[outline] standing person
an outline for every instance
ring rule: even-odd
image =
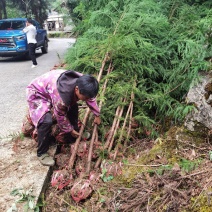
[[[53,110],[53,115],[56,119],[58,125],[61,131],[65,133],[70,133],[72,137],[76,139],[79,135],[78,128],[78,106],[77,102],[80,100],[85,101],[87,105],[95,115],[94,122],[99,125],[101,121],[99,116],[100,112],[95,98],[98,92],[99,86],[98,81],[93,76],[89,75],[83,75],[77,72],[68,70],[68,71],[59,69],[57,70],[53,70],[33,80],[27,87],[27,98],[30,118],[34,125],[37,130],[38,136],[38,145],[37,154],[38,158],[43,165],[52,166],[55,164],[54,160],[47,152],[49,148],[50,144],[51,128],[53,123],[52,118],[52,114],[49,112]]]
[[[31,68],[33,68],[37,67],[37,63],[35,53],[37,43],[36,38],[37,31],[36,30],[35,26],[34,26],[31,18],[28,18],[26,22],[26,26],[23,30],[24,33],[25,31],[27,38],[28,45],[29,51],[29,55],[31,59],[33,64],[32,64]]]

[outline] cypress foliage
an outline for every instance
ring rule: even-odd
[[[105,55],[108,54],[107,61],[100,84],[103,85],[105,80],[109,79],[106,92],[103,97],[100,92],[99,98],[104,100],[102,111],[103,126],[107,125],[111,125],[117,107],[121,105],[125,105],[125,113],[129,104],[132,91],[135,96],[134,101],[133,116],[138,123],[146,129],[151,129],[152,135],[157,131],[156,126],[161,125],[167,118],[177,121],[181,121],[194,107],[187,105],[184,98],[190,87],[191,83],[198,80],[198,72],[203,70],[207,71],[210,67],[210,63],[206,58],[211,58],[211,37],[212,11],[210,1],[202,1],[198,3],[194,1],[178,0],[173,1],[169,0],[162,1],[158,0],[101,0],[102,4],[94,4],[94,1],[80,1],[79,6],[75,9],[79,14],[84,12],[85,8],[89,8],[82,22],[77,26],[80,33],[81,33],[74,47],[70,48],[66,56],[66,61],[71,69],[96,75],[100,69]],[[109,74],[107,74],[107,68],[111,62],[114,70]],[[124,98],[128,98],[124,104],[123,100]]]

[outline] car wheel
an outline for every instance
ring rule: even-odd
[[[48,53],[48,42],[46,38],[44,41],[44,45],[41,49],[41,50],[43,54]]]

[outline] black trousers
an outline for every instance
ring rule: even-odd
[[[36,56],[35,55],[36,45],[38,44],[34,43],[29,43],[28,46],[29,51],[29,55],[33,63],[33,65],[37,65]]]
[[[49,147],[50,146],[52,137],[51,136],[51,128],[53,123],[52,116],[50,112],[49,112],[45,114],[42,121],[38,126],[37,130],[38,132],[38,143],[37,156],[40,156],[48,151]],[[69,110],[67,114],[69,120],[72,125],[73,125],[74,129],[74,130],[79,131],[78,124],[78,104],[74,104]],[[73,138],[74,142],[76,139],[72,137]]]

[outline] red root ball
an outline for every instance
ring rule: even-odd
[[[88,153],[88,146],[86,142],[85,141],[81,141],[79,144],[77,152],[77,155],[82,158],[83,157],[87,155]],[[74,150],[74,146],[76,144],[74,144],[72,145],[71,146],[71,154],[72,154]]]
[[[91,171],[89,175],[89,179],[92,184],[98,183],[100,180],[100,176],[101,174],[93,170],[94,171]]]
[[[67,170],[63,169],[65,170],[58,170],[53,172],[51,182],[52,187],[56,187],[60,190],[62,189],[70,183],[71,183],[71,182],[73,179],[72,173],[71,175]]]
[[[78,203],[79,202],[82,200],[83,200],[89,197],[92,192],[93,189],[92,188],[89,180],[81,179],[81,180],[75,183],[71,189],[71,195],[74,201]]]
[[[35,126],[33,124],[29,115],[26,115],[26,117],[24,119],[22,127],[22,133],[26,136],[31,136],[31,135],[33,132],[35,128]]]
[[[56,163],[61,169],[66,167],[68,164],[70,156],[66,154],[60,153],[55,156],[56,160]]]
[[[75,170],[78,176],[82,173],[85,172],[85,163],[82,161],[78,160],[76,163]]]
[[[34,130],[31,136],[37,143],[38,140],[38,136],[37,129],[34,129]]]

